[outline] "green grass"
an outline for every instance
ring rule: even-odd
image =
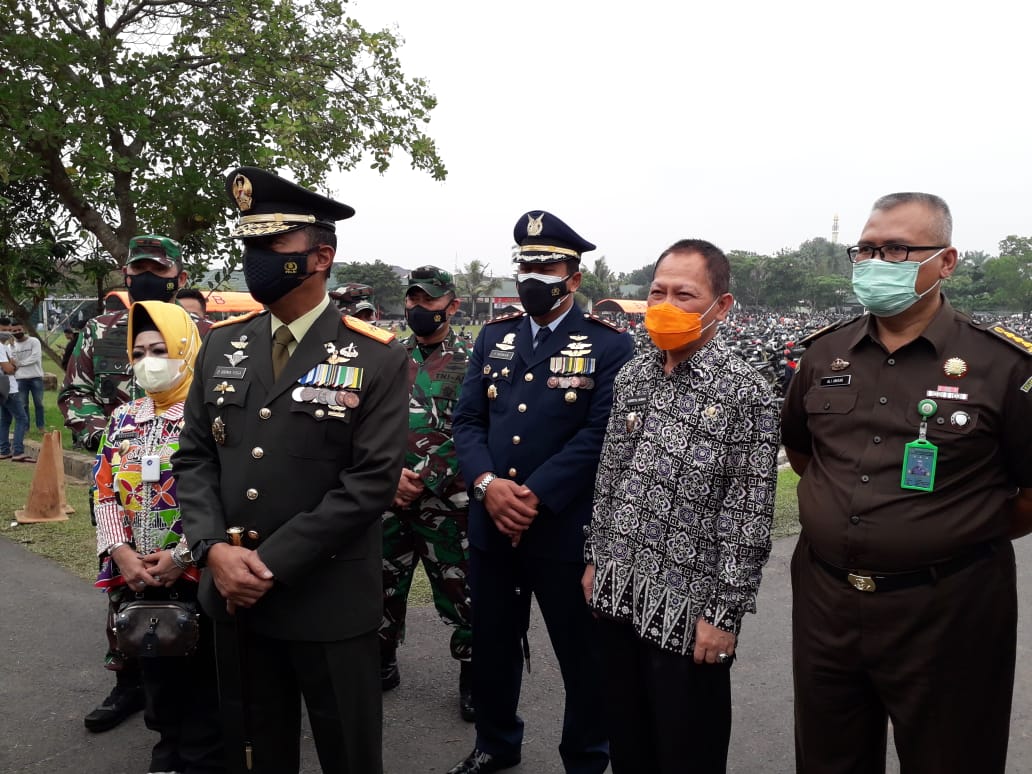
[[[799,529],[796,488],[800,478],[788,467],[779,471],[775,503],[773,535],[776,538],[797,534]]]
[[[96,575],[97,568],[95,531],[90,523],[88,504],[88,488],[85,483],[66,480],[66,492],[69,505],[75,509],[67,521],[32,524],[16,524],[15,510],[24,508],[36,466],[4,461],[0,465],[0,535],[62,565],[83,579],[92,581]]]

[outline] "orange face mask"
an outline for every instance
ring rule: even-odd
[[[647,307],[644,322],[645,327],[653,343],[661,350],[668,351],[680,349],[699,339],[705,329],[713,325],[716,321],[712,321],[703,328],[702,319],[717,304],[715,300],[703,313],[687,312],[667,302]]]

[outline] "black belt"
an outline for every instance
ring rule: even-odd
[[[857,590],[864,592],[883,592],[899,590],[923,585],[934,584],[938,580],[953,574],[976,562],[993,554],[996,549],[992,543],[983,543],[971,551],[954,558],[916,570],[895,573],[879,574],[841,568],[826,561],[811,548],[810,552],[817,564],[834,577],[845,582]]]

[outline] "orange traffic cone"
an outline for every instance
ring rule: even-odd
[[[36,463],[36,467],[29,491],[28,502],[24,510],[15,510],[16,520],[20,523],[63,521],[68,519],[66,513],[71,510],[67,505],[61,448],[60,431],[44,432],[42,449]]]

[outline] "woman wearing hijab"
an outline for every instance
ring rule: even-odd
[[[147,395],[115,409],[100,446],[94,470],[98,553],[102,563],[96,585],[107,590],[113,608],[132,598],[195,600],[199,571],[193,564],[182,532],[179,504],[169,458],[177,450],[183,421],[183,409],[200,343],[196,326],[185,310],[174,304],[145,300],[131,305],[128,329],[129,354],[137,384]],[[160,734],[147,770],[153,774],[207,774],[225,771],[218,712],[214,658],[209,621],[202,616],[198,648],[188,657],[141,657],[146,698],[145,717],[146,726]]]

